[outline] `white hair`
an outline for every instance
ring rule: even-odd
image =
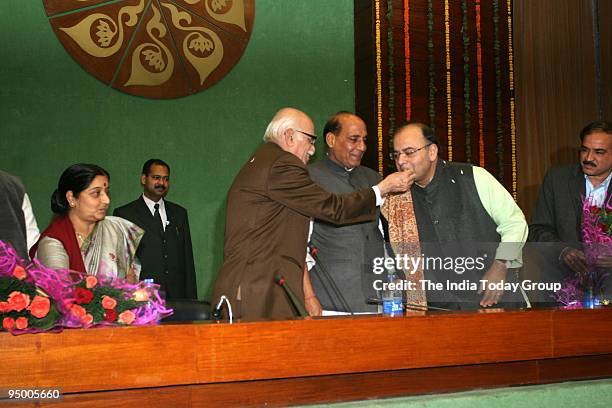
[[[295,129],[297,126],[297,110],[292,108],[283,108],[277,112],[267,127],[263,137],[264,142],[273,142],[278,144],[281,140],[281,136],[289,129]]]

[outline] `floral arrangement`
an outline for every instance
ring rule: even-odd
[[[85,275],[80,277],[74,287],[74,291],[68,302],[70,313],[65,324],[70,327],[89,327],[95,325],[141,325],[155,322],[160,318],[169,315],[169,310],[164,307],[156,285],[142,282],[138,284],[130,284],[123,280],[117,279],[100,278],[90,275]]]
[[[52,328],[57,322],[60,316],[53,299],[40,288],[35,285],[32,277],[23,265],[17,264],[2,271],[10,271],[10,275],[6,273],[0,274],[0,316],[2,316],[2,328],[6,330],[26,330],[43,331]]]
[[[0,241],[0,319],[3,329],[15,334],[34,333],[52,330],[59,331],[65,328],[86,328],[98,325],[138,325],[153,324],[172,313],[172,309],[167,309],[159,294],[159,285],[141,282],[137,284],[131,284],[122,279],[86,275],[63,269],[57,270],[46,267],[35,260],[27,266],[10,245]]]
[[[565,281],[562,288],[555,296],[560,303],[572,307],[592,307],[600,304],[606,304],[610,301],[600,298],[604,283],[609,274],[605,269],[596,266],[598,258],[604,255],[612,256],[612,207],[610,203],[611,197],[607,197],[601,207],[593,205],[590,200],[583,198],[582,219],[582,230],[585,258],[588,272],[570,278]]]

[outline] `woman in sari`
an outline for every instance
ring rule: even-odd
[[[32,258],[36,257],[45,266],[58,269],[63,268],[93,275],[124,278],[133,284],[139,280],[140,264],[134,253],[145,231],[132,223],[119,217],[105,216],[110,204],[109,187],[110,177],[108,172],[99,166],[88,164],[75,164],[66,169],[61,176],[58,185],[51,198],[51,209],[56,215],[29,253]]]

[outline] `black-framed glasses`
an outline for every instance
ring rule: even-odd
[[[294,129],[294,131],[301,133],[309,137],[310,138],[309,143],[310,141],[310,144],[314,145],[316,141],[317,137],[317,136],[303,131],[298,129]]]
[[[409,157],[413,155],[419,151],[428,147],[432,145],[434,143],[429,143],[417,149],[411,148],[407,148],[400,151],[394,151],[389,154],[391,160],[396,161],[397,161],[402,154],[407,155],[405,156]]]

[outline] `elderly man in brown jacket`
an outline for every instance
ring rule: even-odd
[[[277,319],[295,316],[294,308],[282,288],[273,281],[278,274],[284,276],[286,283],[296,295],[298,302],[304,303],[304,268],[309,221],[310,217],[338,224],[358,222],[375,219],[376,207],[389,192],[406,192],[415,177],[411,171],[391,174],[376,186],[366,188],[350,194],[340,195],[327,192],[318,186],[310,179],[306,165],[315,150],[314,124],[306,114],[293,108],[285,108],[278,111],[268,126],[264,136],[265,142],[244,165],[236,177],[228,193],[224,249],[224,261],[216,281],[212,300],[215,305],[223,294],[232,304],[235,317],[246,319],[268,318]]]

